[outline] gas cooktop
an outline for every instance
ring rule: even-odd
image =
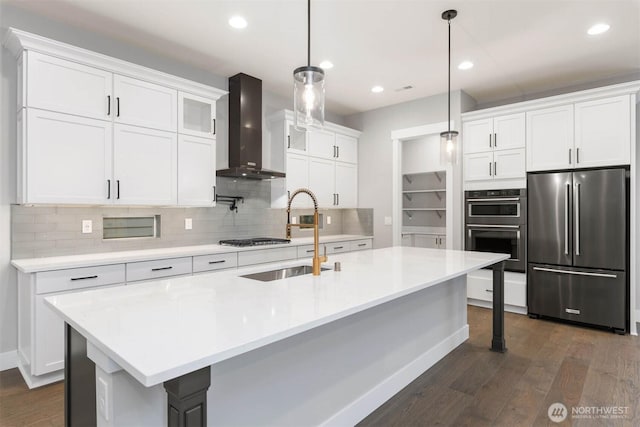
[[[264,237],[257,237],[259,238],[238,239],[220,240],[218,244],[240,247],[255,246],[262,245],[281,244],[290,243],[289,239],[272,238]]]

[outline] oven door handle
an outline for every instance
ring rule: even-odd
[[[468,229],[469,228],[503,228],[514,229],[518,229],[522,226],[520,225],[493,225],[473,224],[467,224]]]
[[[513,201],[520,201],[520,197],[516,197],[512,198],[493,198],[473,199],[467,199],[468,204],[469,203],[480,202],[492,202]]]

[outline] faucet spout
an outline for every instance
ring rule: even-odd
[[[301,188],[294,191],[289,198],[287,206],[287,215],[286,236],[287,240],[291,238],[291,228],[295,226],[303,228],[308,224],[291,224],[291,205],[294,198],[300,193],[304,193],[310,196],[314,205],[314,220],[313,224],[314,232],[314,255],[312,263],[312,274],[316,276],[320,275],[321,267],[321,263],[327,261],[326,248],[323,256],[319,256],[319,218],[317,198],[309,189]]]

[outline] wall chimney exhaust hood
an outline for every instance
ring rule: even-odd
[[[262,169],[262,81],[246,74],[240,73],[229,78],[229,168],[217,171],[216,176],[250,179],[268,179],[286,177],[283,172]]]

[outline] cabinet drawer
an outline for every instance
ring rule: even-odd
[[[493,274],[492,270],[484,269],[472,273],[467,276],[467,296],[470,298],[491,302],[493,298]],[[520,307],[526,307],[526,277],[524,273],[505,272],[504,295],[504,304]]]
[[[129,263],[126,264],[126,277],[128,282],[180,275],[192,273],[192,257],[177,258]]]
[[[208,271],[218,270],[237,267],[238,259],[237,253],[225,253],[223,254],[218,254],[198,256],[193,257],[193,273]]]
[[[326,243],[325,245],[327,254],[333,254],[347,252],[351,251],[350,242],[346,241],[348,242]]]
[[[297,258],[309,258],[313,257],[314,253],[314,245],[306,245],[302,246],[298,246],[297,249]],[[320,244],[319,247],[320,254],[318,255],[323,255],[324,253],[324,246],[326,245]]]
[[[484,301],[492,301],[492,294],[493,290],[492,281],[483,277],[468,275],[467,278],[467,294],[468,298],[471,298]]]
[[[41,272],[36,273],[36,294],[40,294],[93,287],[125,282],[125,268],[124,264],[116,264],[110,265],[69,269]]]
[[[297,247],[287,247],[285,248],[269,249],[253,250],[241,252],[238,253],[238,266],[242,266],[286,260],[295,259],[297,258]]]
[[[351,251],[355,251],[368,249],[372,249],[372,239],[361,239],[363,240],[358,240],[349,242]]]

